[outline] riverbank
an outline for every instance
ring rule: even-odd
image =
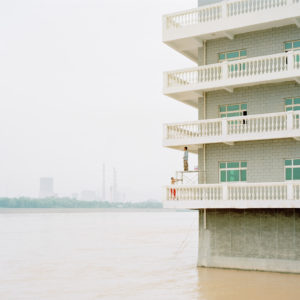
[[[116,212],[174,212],[179,211],[177,212],[183,211],[187,212],[188,210],[165,209],[161,208],[107,208],[0,208],[0,214],[14,214],[21,213],[19,214],[31,213],[83,213]]]

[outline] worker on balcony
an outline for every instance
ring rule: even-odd
[[[175,188],[171,188],[170,190],[171,194],[171,198],[172,200],[176,200],[176,190]],[[176,182],[180,180],[173,178],[175,177],[171,177],[171,185],[175,185]]]
[[[188,171],[188,148],[186,147],[184,147],[184,154],[183,158],[184,166],[184,171]]]

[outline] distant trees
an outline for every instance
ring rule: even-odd
[[[154,201],[138,202],[121,202],[117,203],[96,201],[81,201],[70,198],[48,198],[38,199],[32,198],[23,197],[19,198],[0,198],[0,207],[3,208],[162,208],[162,203]]]

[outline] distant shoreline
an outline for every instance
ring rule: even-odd
[[[185,212],[190,210],[162,209],[164,208],[0,208],[0,214],[12,214],[17,213],[15,214],[30,213],[89,213],[110,212],[177,212]]]

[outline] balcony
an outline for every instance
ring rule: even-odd
[[[235,35],[247,32],[294,24],[300,27],[300,0],[233,0],[231,1],[224,1],[210,5],[163,16],[163,42],[192,60],[197,62],[197,49],[203,45],[203,40],[207,40],[221,38],[225,37],[233,39]]]
[[[290,51],[290,52],[238,60],[234,61],[227,61],[220,63],[207,65],[188,69],[166,72],[164,74],[164,94],[187,104],[197,107],[197,99],[202,96],[203,92],[218,90],[226,90],[231,93],[234,88],[248,86],[279,82],[288,81],[296,81],[300,84],[300,51]]]
[[[276,183],[272,182],[262,183],[242,183],[238,182],[222,184],[208,184],[186,185],[171,185],[166,187],[166,197],[163,203],[165,208],[188,209],[197,209],[230,208],[300,208],[300,182],[293,181],[295,182],[282,182]],[[176,191],[176,196],[174,196],[174,188]]]
[[[163,144],[166,147],[177,149],[181,149],[185,146],[188,146],[190,152],[197,152],[197,150],[202,144],[217,143],[223,143],[231,145],[235,142],[261,140],[272,139],[293,138],[300,141],[300,112],[291,111],[289,112],[285,112],[253,115],[237,117],[212,119],[190,122],[166,124],[164,125]]]

